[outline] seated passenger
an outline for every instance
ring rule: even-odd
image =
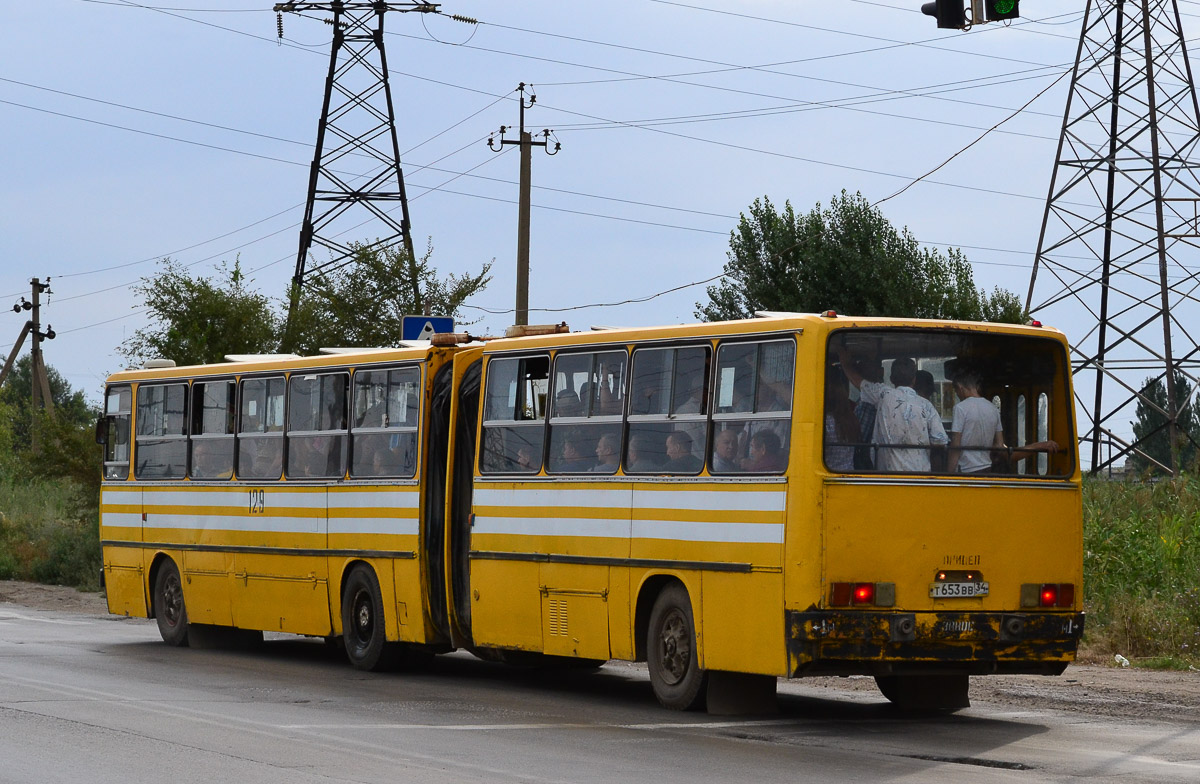
[[[607,433],[601,437],[597,443],[595,451],[597,462],[590,470],[594,473],[614,474],[619,466],[619,439],[615,434]]]
[[[671,433],[667,436],[666,445],[667,462],[663,465],[662,470],[668,473],[694,474],[699,472],[703,466],[703,461],[692,453],[693,443],[691,436],[682,429]]]
[[[643,434],[636,434],[631,437],[627,448],[626,471],[636,473],[654,472],[659,470],[659,463],[655,458],[647,436]]]
[[[744,462],[742,467],[745,472],[766,473],[777,473],[783,471],[786,467],[787,460],[783,452],[779,438],[773,431],[763,430],[754,434],[750,439],[749,456]]]
[[[570,473],[579,472],[587,472],[591,470],[595,462],[593,457],[584,450],[581,439],[577,436],[571,436],[565,440],[562,447],[561,460],[557,470]]]
[[[714,441],[711,468],[714,473],[733,473],[739,471],[738,447],[739,447],[738,431],[733,428],[726,428],[716,434]]]

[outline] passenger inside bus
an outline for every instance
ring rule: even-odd
[[[825,456],[826,464],[830,469],[840,471],[852,471],[855,467],[856,442],[861,439],[860,422],[856,415],[854,403],[849,399],[849,385],[844,373],[835,365],[826,368],[825,382],[826,408],[824,419]]]
[[[685,430],[675,430],[668,435],[666,441],[666,454],[668,458],[667,462],[662,466],[662,470],[669,473],[692,474],[700,472],[704,462],[692,453],[693,445],[692,437]]]
[[[876,448],[876,468],[887,471],[927,473],[931,471],[930,448],[945,445],[949,440],[944,430],[939,414],[929,401],[919,396],[913,388],[917,369],[915,360],[907,357],[893,359],[890,376],[893,387],[867,380],[859,373],[846,348],[842,346],[839,351],[842,367],[849,381],[858,389],[863,399],[876,406],[877,411],[872,443]]]
[[[740,469],[738,428],[728,427],[716,433],[714,441],[711,469],[713,473],[735,473]]]
[[[1038,442],[1013,450],[1007,448],[999,408],[981,396],[982,378],[977,368],[961,365],[952,369],[954,390],[958,401],[953,408],[953,420],[951,426],[947,470],[952,473],[1012,472],[1019,461],[1041,453],[1056,454],[1060,446],[1052,440]]]
[[[648,436],[641,434],[635,434],[630,437],[627,447],[626,471],[634,473],[647,473],[659,470],[659,463],[655,460],[654,453],[651,448]]]
[[[619,439],[615,434],[607,433],[598,440],[595,451],[596,457],[596,464],[590,469],[594,473],[614,474],[619,466]]]
[[[774,431],[768,430],[760,430],[751,436],[749,444],[749,455],[743,464],[743,470],[748,472],[763,473],[777,473],[783,471],[786,467],[786,459],[783,453],[781,441]]]
[[[859,435],[858,440],[860,445],[856,447],[854,455],[854,468],[860,470],[873,470],[875,466],[875,453],[869,445],[873,439],[877,410],[876,406],[861,395],[855,407],[855,415],[859,422]],[[884,371],[882,362],[876,354],[856,361],[856,369],[863,378],[875,383],[883,383]]]

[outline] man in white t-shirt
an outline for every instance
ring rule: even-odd
[[[956,394],[960,401],[953,408],[947,470],[952,473],[974,473],[991,470],[991,448],[1003,449],[1005,445],[1000,412],[994,404],[981,396],[979,390],[981,383],[979,375],[970,369],[959,373],[953,381]]]

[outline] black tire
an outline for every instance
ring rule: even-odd
[[[948,713],[970,706],[968,694],[969,686],[969,675],[952,673],[941,675],[911,675],[875,676],[876,683],[884,697],[901,710],[915,713],[932,712]]]
[[[178,647],[187,645],[189,627],[180,574],[174,562],[168,559],[163,562],[155,576],[153,599],[155,617],[163,641],[170,645]]]
[[[698,666],[694,617],[688,593],[681,585],[673,584],[664,588],[657,598],[650,615],[647,638],[647,661],[651,683],[658,701],[665,707],[677,710],[695,710],[703,707],[706,693],[707,673]]]
[[[362,564],[353,568],[348,575],[342,593],[342,609],[343,641],[347,659],[357,669],[372,671],[381,669],[387,664],[385,654],[387,649],[384,625],[384,611],[380,588],[374,571]]]

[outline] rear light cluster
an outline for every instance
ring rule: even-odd
[[[895,605],[895,584],[890,582],[835,582],[831,584],[830,597],[830,606],[867,606],[890,607]]]
[[[1041,607],[1048,607],[1069,608],[1074,606],[1075,600],[1075,585],[1070,583],[1047,583],[1043,584],[1022,584],[1021,589],[1021,604],[1022,608]]]

